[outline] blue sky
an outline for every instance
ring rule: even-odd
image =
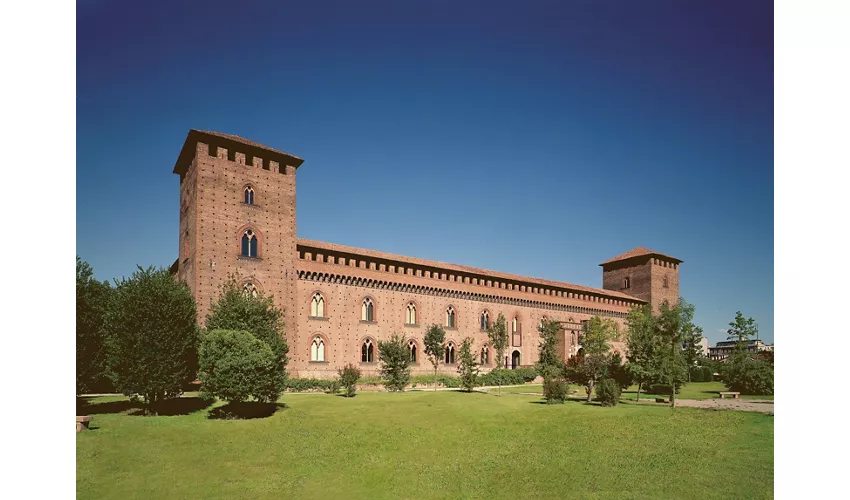
[[[77,252],[103,280],[131,274],[136,265],[170,266],[178,252],[179,178],[170,171],[190,127],[236,134],[305,158],[298,172],[297,222],[301,237],[597,287],[601,287],[601,261],[640,245],[681,258],[681,295],[696,305],[696,318],[713,346],[738,310],[757,319],[763,340],[773,342],[773,3],[736,1],[312,2],[228,2],[126,3],[88,0],[77,3]]]

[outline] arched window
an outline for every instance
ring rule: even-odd
[[[518,329],[518,318],[516,317],[514,317],[512,321],[512,333],[517,333]]]
[[[313,294],[311,302],[311,317],[324,317],[324,299],[321,293],[317,292]]]
[[[363,343],[361,347],[361,362],[366,363],[370,363],[374,362],[374,345],[371,339],[366,339]]]
[[[416,325],[416,308],[415,304],[411,302],[412,303],[408,303],[406,313],[406,318],[405,323],[409,325]]]
[[[251,257],[258,257],[258,239],[256,235],[252,230],[248,229],[243,233],[242,240],[242,256]]]
[[[517,347],[522,347],[522,337],[521,324],[517,316],[514,316],[511,325],[511,330],[512,346]]]
[[[453,306],[449,306],[446,310],[446,326],[449,328],[455,328],[455,312]]]
[[[317,362],[321,362],[325,361],[325,346],[322,337],[316,336],[313,341],[311,347],[311,361]]]
[[[488,344],[484,344],[480,352],[480,365],[489,365],[490,362],[489,357],[489,349],[487,345]]]
[[[415,341],[411,339],[408,343],[408,348],[410,352],[410,362],[413,363],[417,363],[417,348],[416,343]]]
[[[541,317],[539,325],[539,329],[541,329],[542,330],[545,324],[548,320],[548,319],[545,315]]]
[[[625,277],[623,283],[623,288],[626,289],[630,288],[630,279],[629,277]]]
[[[489,327],[489,314],[486,310],[481,313],[480,318],[480,329],[483,330],[487,330]]]
[[[361,321],[374,321],[374,308],[373,303],[371,299],[367,297],[363,300],[361,310]]]
[[[244,296],[257,297],[259,292],[258,291],[255,285],[251,282],[246,282],[243,286],[243,292]]]
[[[254,203],[254,191],[252,187],[248,186],[244,188],[244,203],[249,205],[253,205]]]
[[[455,347],[453,342],[449,342],[445,347],[445,351],[444,364],[455,364]]]
[[[664,288],[668,288],[669,287],[668,278],[666,275],[663,279],[663,286]]]

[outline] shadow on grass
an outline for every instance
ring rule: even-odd
[[[238,419],[244,419],[267,418],[275,414],[278,409],[284,409],[288,406],[283,403],[269,403],[245,402],[243,403],[228,403],[223,406],[212,409],[209,413],[208,418],[213,419],[231,420]]]
[[[127,400],[98,403],[91,403],[89,398],[78,398],[77,415],[118,414],[122,413],[130,415],[149,415],[168,416],[187,415],[207,408],[212,405],[212,401],[208,401],[198,397],[183,397],[161,402],[152,407],[150,413],[144,403]]]
[[[352,396],[347,396],[347,395],[343,393],[338,393],[340,394],[335,394],[336,396],[346,398],[353,398],[357,396],[358,395],[357,393],[350,395]]]

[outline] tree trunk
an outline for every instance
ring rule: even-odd
[[[437,387],[437,365],[435,365],[434,376],[434,390],[436,393]]]
[[[638,387],[636,401],[640,402],[639,401],[640,394],[642,383],[643,382],[639,382]]]
[[[587,398],[586,402],[590,403],[592,399],[592,393],[595,381],[591,379],[588,384],[587,389]]]
[[[672,344],[671,363],[670,381],[671,391],[671,408],[675,408],[675,393],[676,391],[674,379],[675,367],[673,363],[675,360],[676,343],[675,340]]]

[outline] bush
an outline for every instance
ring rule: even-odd
[[[351,363],[338,370],[339,378],[339,385],[345,389],[344,392],[345,397],[352,397],[355,395],[356,385],[361,375],[360,370]]]
[[[195,378],[198,360],[197,355],[198,334],[195,302],[187,285],[173,278],[167,269],[139,268],[131,277],[118,283],[107,311],[109,366],[116,389],[127,396],[141,395],[148,405],[148,410],[156,411],[155,405],[163,400],[178,397],[183,391],[183,387]]]
[[[283,391],[285,379],[284,373],[279,370],[277,357],[269,345],[253,336],[249,331],[214,330],[205,334],[202,340],[200,350],[200,365],[201,397],[205,399],[219,398],[230,403],[242,403],[251,398],[260,403],[272,403],[277,401]]]
[[[328,391],[334,381],[332,380],[316,379],[312,378],[287,378],[283,386],[288,390],[292,392]]]
[[[325,391],[328,394],[337,394],[339,391],[340,385],[339,380],[332,380]]]
[[[523,382],[521,383],[527,383],[533,381],[540,375],[536,367],[522,367],[512,370],[515,374],[522,378]]]
[[[384,381],[385,388],[390,391],[403,391],[410,379],[410,351],[403,335],[401,336],[394,334],[390,340],[386,341],[378,341],[378,346],[381,365],[381,376]]]
[[[618,385],[621,391],[629,387],[633,384],[634,380],[632,373],[625,364],[623,364],[621,355],[615,352],[609,356],[607,367],[607,378],[613,379]]]
[[[744,353],[739,355],[733,355],[720,371],[723,382],[730,390],[751,395],[769,395],[774,393],[774,368],[767,362],[755,359]]]
[[[608,378],[603,378],[595,385],[596,395],[596,399],[604,406],[615,406],[619,401],[621,392],[619,384],[615,380]]]
[[[555,367],[549,367],[543,375],[544,379],[543,384],[543,395],[548,404],[558,403],[562,404],[566,401],[568,394],[568,385],[566,381],[563,377],[563,371]]]

